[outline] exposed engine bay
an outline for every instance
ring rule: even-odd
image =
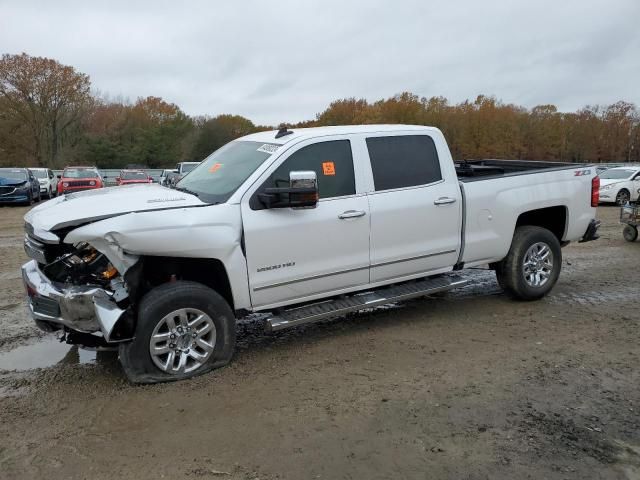
[[[69,343],[74,343],[94,347],[106,346],[110,342],[122,341],[131,337],[133,322],[131,311],[130,293],[124,278],[105,254],[99,251],[87,242],[79,242],[74,245],[62,243],[43,243],[40,239],[28,234],[25,240],[25,251],[34,260],[23,267],[23,275],[30,300],[29,304],[38,326],[47,331],[61,330],[65,332],[65,340]]]
[[[119,275],[118,271],[110,262],[105,255],[99,252],[87,243],[82,243],[72,248],[71,252],[61,255],[53,261],[42,267],[42,271],[51,281],[56,282],[74,285],[90,285],[99,286],[104,288],[108,287],[111,281]]]

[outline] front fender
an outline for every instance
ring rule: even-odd
[[[248,290],[246,260],[241,248],[242,225],[239,205],[222,204],[197,207],[159,210],[126,214],[91,223],[73,230],[64,239],[65,243],[87,242],[107,256],[122,275],[136,263],[141,256],[151,256],[217,259],[223,263],[227,272],[236,309],[250,309],[251,305]]]

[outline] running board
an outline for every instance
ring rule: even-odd
[[[275,331],[344,315],[351,312],[395,302],[445,291],[467,284],[469,280],[465,280],[458,276],[452,275],[425,279],[394,285],[376,290],[359,293],[346,297],[341,297],[331,300],[289,309],[267,319],[265,327],[267,331]]]

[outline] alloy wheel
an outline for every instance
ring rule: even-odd
[[[550,246],[543,242],[537,242],[528,249],[524,257],[523,268],[523,273],[526,283],[533,287],[543,287],[549,280],[553,271],[554,265],[554,259]]]
[[[198,369],[207,362],[213,353],[216,341],[216,327],[211,317],[202,311],[194,308],[184,308],[173,311],[162,318],[153,330],[149,344],[149,349],[152,361],[162,371],[171,374],[177,374],[188,373]]]

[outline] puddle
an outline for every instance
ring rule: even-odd
[[[0,353],[0,371],[21,371],[39,368],[44,368],[59,365],[93,364],[100,363],[113,363],[117,358],[117,353],[112,351],[100,351],[86,350],[62,342],[55,336],[49,336],[36,343],[19,347],[12,350]]]

